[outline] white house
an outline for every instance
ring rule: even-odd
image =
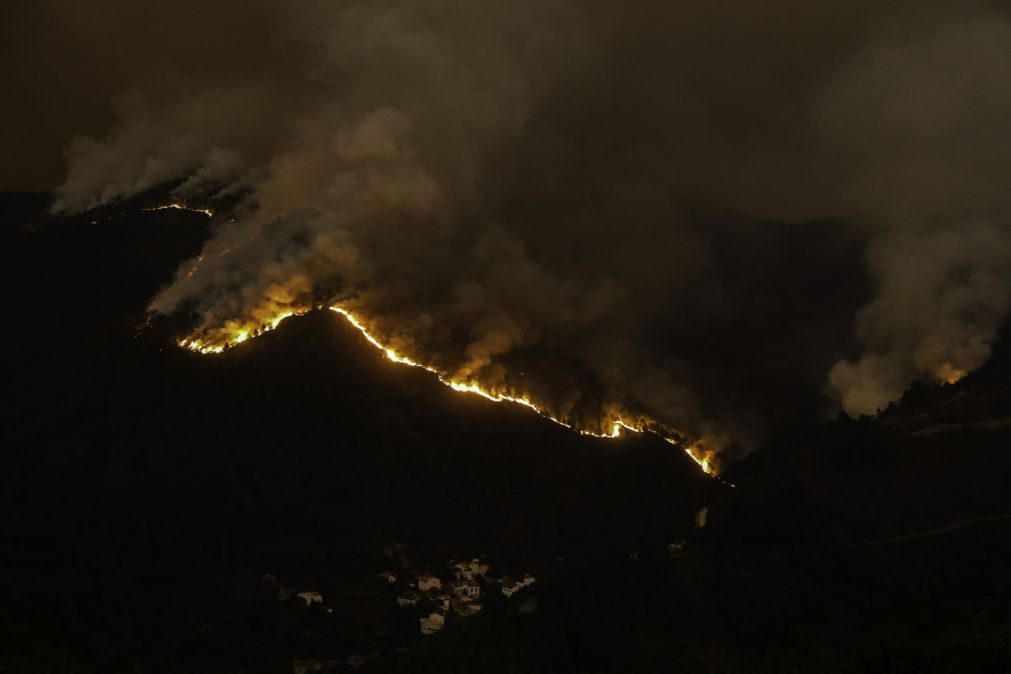
[[[336,671],[339,661],[332,660],[298,659],[293,661],[293,674],[312,674],[318,672],[329,672]]]
[[[531,585],[535,582],[535,578],[529,575],[525,575],[519,582],[508,577],[502,579],[501,590],[506,597],[510,597],[523,588]]]
[[[441,589],[442,585],[441,580],[437,577],[429,575],[418,575],[416,578],[417,586],[420,591],[426,591],[432,589]]]
[[[445,618],[441,613],[433,612],[427,617],[419,619],[421,633],[424,635],[430,635],[436,633],[444,627],[445,623]]]
[[[453,572],[457,579],[473,580],[477,577],[486,575],[490,569],[490,565],[476,558],[466,562],[461,562],[453,565]]]
[[[405,608],[412,607],[416,606],[419,600],[418,596],[414,594],[403,594],[397,598],[397,602],[400,607]]]
[[[453,610],[458,614],[464,617],[471,616],[481,611],[482,607],[482,603],[468,601],[466,602],[458,602],[453,606]]]
[[[315,591],[308,591],[300,593],[296,595],[305,602],[306,607],[309,607],[317,603],[322,604],[323,598],[321,594]]]
[[[478,599],[481,595],[481,588],[479,584],[470,580],[460,580],[451,584],[450,589],[456,596],[469,599]]]

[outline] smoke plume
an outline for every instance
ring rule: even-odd
[[[591,426],[615,415],[656,419],[702,439],[712,449],[748,447],[823,390],[849,413],[873,413],[918,377],[952,380],[983,363],[1011,298],[1011,191],[1011,19],[985,2],[783,2],[769,7],[743,2],[607,3],[590,0],[291,1],[210,4],[190,17],[228,33],[235,52],[216,69],[193,68],[192,54],[125,88],[107,134],[72,141],[56,210],[81,211],[172,181],[180,201],[240,200],[231,219],[220,218],[202,253],[150,302],[157,313],[195,312],[194,340],[213,345],[258,332],[282,314],[333,302],[367,318],[371,330],[398,351],[462,380],[529,395],[557,415]]]

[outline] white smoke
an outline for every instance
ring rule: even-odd
[[[868,266],[877,297],[857,315],[857,334],[865,353],[856,361],[841,361],[830,371],[829,382],[848,413],[873,413],[899,397],[914,377],[953,381],[984,363],[990,355],[990,344],[1007,312],[1011,287],[1011,195],[1006,186],[1011,157],[1006,148],[1011,138],[1011,26],[993,16],[937,27],[918,39],[876,46],[854,62],[824,96],[819,114],[822,143],[851,170],[841,179],[840,201],[865,214],[877,231],[870,242]]]
[[[839,393],[844,409],[851,414],[873,413],[899,397],[912,379],[919,377],[953,380],[984,363],[990,357],[990,344],[1011,302],[1011,236],[986,224],[975,224],[954,230],[925,233],[903,233],[877,240],[870,254],[871,272],[879,285],[877,298],[858,313],[857,331],[865,352],[857,362],[841,361],[829,373],[829,384]]]

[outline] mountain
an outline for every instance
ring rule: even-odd
[[[173,346],[181,326],[163,319],[145,326],[145,304],[184,258],[196,254],[212,223],[202,214],[178,210],[146,211],[161,195],[151,195],[71,219],[46,216],[47,195],[5,195],[0,200],[9,325],[1,338],[6,406],[0,485],[0,672],[289,672],[301,657],[344,671],[346,655],[379,653],[362,672],[1001,672],[1011,663],[1011,490],[1011,363],[1006,329],[989,363],[953,386],[918,385],[878,417],[812,423],[806,413],[714,481],[667,443],[647,435],[605,440],[575,434],[527,410],[450,390],[425,371],[393,364],[334,312],[314,312],[218,356],[201,356]],[[415,614],[396,609],[390,590],[376,587],[375,573],[445,573],[447,560],[484,555],[498,576],[531,572],[538,581],[508,600],[492,592],[478,616],[450,622],[438,636],[421,638]],[[324,602],[307,608],[286,592],[319,591]]]
[[[427,372],[390,363],[338,314],[323,311],[283,322],[277,330],[218,356],[200,356],[173,345],[177,327],[164,320],[144,328],[144,304],[207,236],[208,217],[180,210],[145,211],[143,199],[76,218],[44,217],[45,197],[23,195],[0,200],[8,215],[3,234],[11,323],[2,344],[7,406],[2,442],[0,530],[0,672],[290,671],[292,660],[307,654],[331,658],[393,642],[374,634],[394,629],[364,629],[361,616],[316,615],[264,600],[264,579],[337,597],[392,564],[382,551],[394,545],[409,549],[416,570],[443,568],[448,559],[483,554],[499,569],[538,572],[564,560],[617,554],[675,539],[689,529],[693,513],[726,486],[704,475],[686,455],[656,437],[600,439],[573,433],[525,409],[449,389]]]

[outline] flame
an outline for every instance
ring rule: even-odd
[[[148,212],[172,209],[182,210],[190,212],[203,214],[209,217],[213,217],[214,211],[210,209],[203,209],[190,207],[184,204],[178,203],[172,203],[144,209],[143,210]]]
[[[495,403],[504,402],[520,405],[557,424],[586,436],[611,439],[618,438],[625,432],[636,433],[652,432],[683,451],[707,474],[717,476],[712,461],[712,453],[695,446],[685,446],[680,439],[667,436],[658,431],[653,423],[637,425],[621,418],[611,419],[609,430],[605,432],[579,427],[552,414],[526,396],[511,392],[490,390],[474,380],[464,381],[454,379],[442,371],[401,354],[374,336],[360,318],[344,307],[335,305],[328,308],[339,314],[373,346],[382,352],[387,359],[395,363],[425,370],[435,375],[440,382],[456,391],[477,395]],[[196,338],[180,340],[179,346],[204,354],[218,354],[230,348],[278,327],[286,318],[307,313],[310,308],[294,310],[288,310],[259,325],[230,323],[203,339]]]
[[[343,316],[370,343],[385,354],[387,358],[393,362],[423,369],[435,374],[441,382],[456,391],[478,395],[493,402],[508,402],[524,406],[555,423],[584,435],[602,438],[619,438],[623,431],[635,433],[643,433],[644,429],[619,418],[612,420],[610,432],[602,433],[576,427],[564,420],[554,416],[525,396],[518,396],[490,390],[473,381],[461,381],[450,379],[443,373],[432,367],[425,365],[398,353],[371,334],[362,321],[347,309],[336,305],[329,308]],[[669,443],[679,447],[707,474],[716,476],[711,454],[695,447],[683,447],[681,441],[665,436],[660,436]]]
[[[689,457],[698,464],[705,473],[716,476],[716,473],[712,462],[713,454],[697,447],[685,447],[684,450]],[[665,438],[669,443],[677,445],[678,443]]]
[[[249,325],[239,326],[228,324],[222,329],[203,339],[195,338],[184,339],[178,342],[178,346],[203,354],[219,354],[232,347],[275,329],[285,320],[290,317],[307,313],[309,309],[301,309],[282,312],[264,323],[250,327]]]
[[[409,358],[399,355],[391,348],[384,345],[368,332],[368,331],[358,318],[348,311],[338,306],[331,306],[330,309],[340,314],[365,337],[367,341],[377,348],[384,352],[385,356],[390,360],[396,363],[421,368],[436,374],[438,373],[435,369],[424,365]]]

